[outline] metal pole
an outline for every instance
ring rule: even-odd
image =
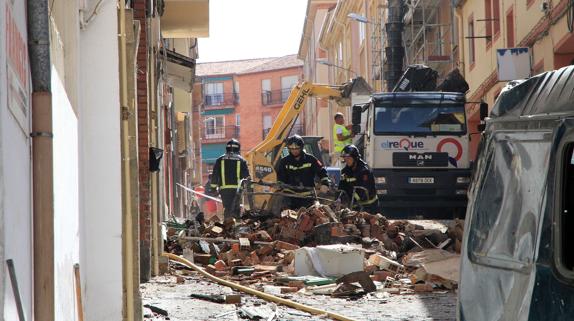
[[[19,318],[20,321],[25,321],[25,317],[23,309],[22,302],[19,290],[19,288],[15,271],[14,264],[12,259],[9,259],[5,262],[7,263],[9,275],[13,291],[14,298],[15,300]]]

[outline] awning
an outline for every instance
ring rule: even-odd
[[[167,77],[167,81],[170,86],[179,88],[187,92],[191,92],[193,88],[194,77],[195,73],[195,59],[190,58],[168,49],[162,48],[161,50],[161,54],[166,57],[166,66],[165,73]]]
[[[163,38],[197,38],[209,36],[209,0],[165,0],[165,9],[161,19],[161,30]]]
[[[202,162],[209,164],[214,164],[217,158],[225,153],[225,148],[226,144],[222,143],[224,144],[202,144],[201,149]]]

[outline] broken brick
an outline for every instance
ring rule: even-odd
[[[258,255],[263,256],[268,255],[273,252],[274,248],[274,246],[270,244],[268,244],[260,247],[256,250]]]
[[[287,242],[281,241],[275,241],[275,249],[280,250],[294,250],[299,249],[299,246]]]
[[[282,294],[287,293],[293,293],[299,291],[299,288],[295,287],[292,287],[288,286],[286,287],[281,287],[281,290],[280,290]]]
[[[384,282],[387,278],[388,277],[392,277],[393,275],[391,272],[387,271],[375,271],[371,277],[374,281]]]
[[[383,238],[384,230],[381,226],[377,225],[371,225],[370,230],[370,237],[378,239],[379,241],[383,241]]]
[[[298,230],[304,232],[306,232],[311,231],[314,225],[314,223],[312,219],[309,214],[305,213],[304,213],[300,216],[298,224]]]
[[[346,233],[342,224],[336,224],[331,227],[331,236],[334,237],[341,237],[348,236]]]
[[[205,269],[206,272],[212,275],[215,275],[216,269],[214,265],[209,264],[209,265],[206,266]]]
[[[210,255],[212,254],[195,253],[194,254],[193,259],[194,257],[194,262],[200,264],[204,265],[208,265],[212,256]]]
[[[241,304],[241,295],[239,294],[231,294],[225,296],[225,303],[230,304]]]
[[[428,283],[423,283],[421,284],[415,284],[414,287],[414,291],[418,293],[427,292],[433,292],[433,290],[434,290],[432,285]]]
[[[256,252],[257,251],[252,251],[250,255],[252,265],[256,265],[260,263],[261,261],[259,257]]]
[[[216,270],[221,271],[226,269],[227,268],[227,264],[222,260],[218,260],[212,265],[214,266]]]
[[[305,285],[304,281],[289,281],[287,284],[288,287],[292,287],[300,289],[305,287]]]

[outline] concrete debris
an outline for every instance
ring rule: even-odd
[[[381,214],[374,215],[347,209],[336,210],[326,205],[314,205],[306,209],[283,211],[279,217],[267,216],[248,212],[241,220],[221,222],[188,221],[184,233],[169,233],[170,237],[165,244],[165,251],[191,258],[195,263],[203,266],[208,273],[275,295],[282,296],[295,292],[310,294],[325,294],[335,296],[355,297],[374,292],[383,295],[419,293],[456,289],[458,277],[458,255],[462,241],[464,221],[456,219],[442,230],[434,223],[429,230],[422,225],[408,220],[389,220]]]

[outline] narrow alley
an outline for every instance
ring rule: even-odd
[[[0,321],[327,320],[570,320],[574,314],[574,240],[568,233],[574,225],[574,103],[574,0],[0,0],[0,261]]]

